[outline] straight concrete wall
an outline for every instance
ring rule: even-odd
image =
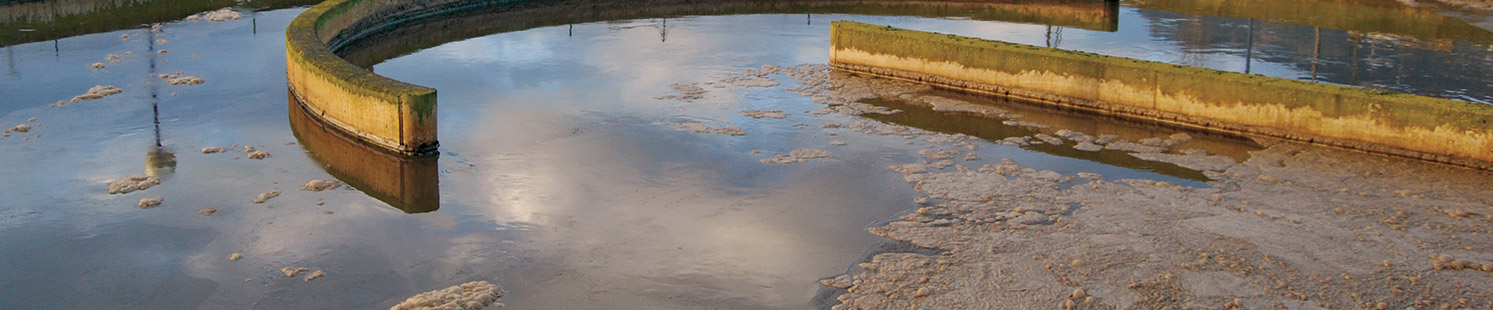
[[[831,66],[837,69],[919,81],[949,88],[1028,99],[1105,114],[1163,122],[1194,128],[1283,138],[1493,170],[1493,106],[1383,91],[1282,79],[1092,54],[842,21],[832,25]]]

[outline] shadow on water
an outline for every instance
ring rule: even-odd
[[[192,14],[228,7],[237,7],[255,10],[264,10],[317,4],[322,0],[253,0],[245,1],[223,0],[35,0],[0,0],[0,46],[6,46],[52,40],[87,34],[139,27],[147,24],[180,20]]]
[[[410,214],[431,212],[439,209],[440,200],[439,185],[438,154],[413,157],[388,152],[332,127],[310,113],[292,94],[288,99],[289,123],[293,134],[312,160],[332,176],[372,197]]]
[[[603,21],[700,15],[805,14],[805,23],[814,23],[812,14],[846,14],[886,16],[950,17],[977,20],[1050,25],[1111,32],[1118,30],[1118,1],[1020,0],[1005,2],[921,2],[842,0],[759,0],[737,1],[712,0],[696,1],[674,0],[610,1],[536,0],[513,4],[499,5],[415,21],[348,41],[334,42],[331,49],[352,63],[364,67],[370,67],[383,61],[447,43],[499,33],[542,27]]]
[[[955,98],[985,105],[997,107],[1022,116],[1020,120],[1052,126],[1046,129],[1004,124],[1002,119],[963,112],[940,112],[922,104],[891,98],[866,99],[860,102],[903,111],[895,114],[865,114],[861,116],[874,120],[948,134],[963,134],[991,141],[997,141],[1012,137],[1029,137],[1040,133],[1053,134],[1062,128],[1092,135],[1111,134],[1132,141],[1153,137],[1165,137],[1180,130],[1152,124],[1133,122],[1074,111],[1064,111],[1032,106],[1036,104],[1011,99],[970,96],[948,91],[931,91],[931,95]],[[1070,141],[1064,145],[1036,144],[1020,146],[1024,149],[1052,155],[1089,161],[1120,167],[1153,172],[1179,178],[1204,182],[1211,181],[1200,171],[1186,168],[1173,164],[1139,159],[1126,152],[1108,149],[1092,152],[1075,149]],[[1248,159],[1250,151],[1262,149],[1259,145],[1245,138],[1198,132],[1187,132],[1195,138],[1173,149],[1203,149],[1212,154],[1224,155],[1241,162]]]

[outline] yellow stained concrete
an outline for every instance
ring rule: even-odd
[[[287,77],[292,89],[292,93],[307,103],[307,107],[324,119],[377,145],[402,152],[402,113],[397,103],[391,103],[379,98],[355,94],[344,89],[340,85],[329,80],[335,77],[308,70],[292,56],[287,63]]]
[[[1463,128],[1445,125],[1432,127],[1392,125],[1377,117],[1366,114],[1329,116],[1311,106],[1292,108],[1285,104],[1235,101],[1215,102],[1196,99],[1185,91],[1165,95],[1159,86],[1169,82],[1160,78],[1133,80],[1114,80],[1035,68],[1018,72],[1009,72],[972,67],[948,61],[932,61],[913,55],[893,55],[835,46],[831,50],[831,61],[836,67],[975,90],[986,89],[1011,89],[1059,96],[1057,101],[1084,102],[1080,104],[1065,104],[1099,112],[1146,118],[1195,127],[1266,135],[1327,144],[1397,155],[1414,157],[1483,168],[1493,167],[1493,138],[1488,128]],[[1036,55],[1002,55],[1014,51],[991,49],[989,57],[996,58],[1011,56],[1032,57]],[[858,68],[885,68],[899,73],[890,73]],[[973,88],[947,79],[977,84]],[[1393,104],[1393,100],[1376,99],[1379,104]],[[858,29],[854,35],[876,35]],[[1091,65],[1103,67],[1106,63],[1096,60]],[[1473,159],[1481,162],[1471,162],[1459,159]],[[1202,80],[1214,80],[1207,77],[1197,77]],[[1323,92],[1322,96],[1336,96]]]
[[[353,39],[366,28],[375,28],[402,20],[405,14],[418,14],[401,10],[410,8],[437,9],[444,3],[456,0],[418,0],[396,1],[352,0],[329,0],[302,13],[287,28],[287,78],[293,94],[321,119],[374,144],[400,153],[417,154],[433,151],[436,144],[435,90],[386,78],[350,63],[333,53],[330,47],[340,43],[332,41]]]

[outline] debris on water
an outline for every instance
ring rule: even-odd
[[[136,191],[141,191],[160,184],[160,179],[155,177],[136,175],[120,179],[107,181],[108,194],[124,194]]]
[[[785,164],[800,163],[808,161],[812,159],[823,158],[827,157],[831,154],[827,150],[815,149],[797,149],[792,151],[788,154],[783,154],[777,155],[767,158],[761,159],[759,162],[771,164]]]
[[[843,140],[834,140],[830,142],[830,145],[835,146],[843,146],[847,145],[847,142]]]
[[[998,115],[1005,114],[1007,111],[992,107],[940,96],[922,96],[916,98],[916,101],[922,102],[931,105],[933,111],[942,112],[952,112],[973,113],[989,115]]]
[[[127,39],[131,36],[128,34],[121,34],[120,37],[122,39]]]
[[[504,293],[502,288],[487,281],[475,281],[434,291],[425,292],[409,298],[402,302],[390,308],[390,310],[444,309],[484,309],[488,307],[500,308],[504,305],[498,302]]]
[[[100,99],[104,97],[117,94],[122,92],[122,90],[114,86],[111,85],[107,86],[95,86],[90,88],[86,93],[75,96],[70,101],[73,103],[79,102],[85,100],[91,100]]]
[[[974,153],[966,153],[963,159],[966,161],[976,161],[981,159],[979,156]]]
[[[185,76],[180,72],[176,72],[178,73],[164,74],[157,75],[159,77],[166,80],[169,85],[195,85],[205,83],[204,79],[193,76]]]
[[[1179,154],[1172,154],[1155,152],[1151,153],[1131,153],[1131,155],[1142,160],[1171,163],[1189,169],[1204,171],[1223,171],[1237,164],[1233,158],[1221,155],[1207,155],[1205,151],[1199,150],[1189,150]]]
[[[204,79],[192,76],[183,76],[181,77],[171,78],[167,80],[169,85],[193,85],[205,83]]]
[[[204,216],[209,216],[216,213],[218,210],[215,208],[206,208],[202,209],[199,209],[198,212]]]
[[[158,206],[163,203],[163,196],[155,196],[153,197],[147,197],[141,198],[137,204],[138,208],[145,209],[150,208]]]
[[[1104,149],[1116,150],[1134,153],[1158,153],[1165,152],[1168,148],[1161,146],[1155,146],[1135,143],[1128,141],[1121,140],[1112,142],[1106,145]]]
[[[1045,124],[1033,122],[1013,120],[1008,120],[1001,122],[1005,125],[1012,126],[1027,127],[1039,129],[1046,129],[1052,127]]]
[[[221,9],[192,15],[186,17],[186,21],[194,21],[205,20],[213,22],[221,22],[231,20],[237,20],[241,18],[243,14],[226,7]]]
[[[1074,149],[1082,151],[1093,152],[1097,152],[1103,150],[1105,147],[1088,141],[1082,141],[1074,145]]]
[[[253,151],[248,154],[247,157],[251,159],[261,160],[270,157],[270,154],[266,152],[260,151]]]
[[[280,191],[276,190],[272,190],[270,191],[259,194],[253,202],[257,204],[261,204],[267,201],[280,195]]]
[[[170,52],[169,50],[161,49],[163,50],[158,50],[157,53],[160,54],[164,55],[165,54],[169,54]]]
[[[1191,136],[1185,133],[1177,133],[1169,136],[1166,141],[1166,144],[1171,145],[1175,145],[1184,143],[1189,142],[1193,139]]]
[[[1118,135],[1107,134],[1103,134],[1097,136],[1094,140],[1094,144],[1109,144],[1120,139]]]
[[[165,39],[158,39],[154,42],[157,44],[163,45],[168,43],[169,42]]]
[[[304,281],[308,282],[319,279],[326,276],[325,272],[321,270],[318,270],[311,273],[304,278]]]
[[[25,124],[20,124],[6,130],[4,131],[9,132],[13,132],[24,133],[28,132],[33,128],[29,125]]]
[[[823,279],[820,280],[820,284],[830,287],[841,289],[846,289],[852,286],[853,282],[852,278],[848,275],[841,274],[833,278]]]
[[[109,54],[105,56],[105,59],[112,63],[117,64],[121,63],[122,57],[118,55],[114,54]]]
[[[765,118],[782,119],[786,117],[786,114],[780,110],[744,110],[739,112],[740,114],[747,117],[756,119]]]
[[[745,130],[736,126],[729,126],[718,128],[713,128],[702,123],[693,122],[677,123],[675,127],[679,129],[692,131],[698,133],[721,134],[736,136],[742,136],[748,134]]]
[[[1035,135],[1034,134],[1034,138],[1041,140],[1045,143],[1053,145],[1062,145],[1064,144],[1063,140],[1053,136],[1045,134],[1039,133]]]
[[[300,190],[318,192],[326,190],[335,189],[341,187],[342,183],[336,180],[326,179],[313,179],[302,185]]]
[[[232,261],[236,261],[241,259],[245,256],[243,254],[236,252],[234,253],[233,253],[228,256],[228,260]]]
[[[211,154],[227,152],[225,151],[227,150],[221,147],[207,147],[200,150],[204,154]]]
[[[679,92],[679,94],[656,97],[655,98],[660,100],[667,99],[676,99],[682,101],[688,102],[703,98],[706,91],[702,88],[693,84],[676,84],[670,84],[670,88]]]
[[[740,87],[771,87],[780,85],[779,83],[771,78],[763,77],[736,77],[732,76],[722,81],[723,82]]]
[[[948,149],[937,150],[929,149],[924,149],[917,151],[920,155],[934,159],[948,159],[952,158],[960,153],[958,150]]]
[[[280,270],[285,276],[290,277],[295,277],[301,273],[309,271],[306,267],[285,267]]]
[[[318,200],[314,203],[318,206],[320,206],[324,205],[324,201],[321,199],[316,199]]]
[[[101,62],[98,62],[91,64],[89,67],[93,69],[103,69],[105,68],[105,64]]]

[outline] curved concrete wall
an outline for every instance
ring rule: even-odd
[[[436,148],[436,90],[381,77],[362,67],[423,47],[431,46],[466,36],[550,25],[556,21],[581,22],[661,16],[799,12],[820,13],[834,12],[885,15],[917,14],[935,16],[960,16],[967,13],[978,19],[1077,25],[1098,30],[1113,30],[1116,24],[1116,3],[1112,0],[909,1],[865,0],[615,0],[605,1],[553,0],[329,0],[308,10],[294,20],[287,30],[287,75],[292,92],[316,118],[379,146],[406,154],[432,153]],[[514,18],[492,18],[509,12],[551,12]],[[348,54],[357,64],[342,57]]]
[[[430,1],[330,0],[309,9],[293,20],[287,31],[287,78],[292,91],[316,117],[376,145],[407,154],[427,153],[436,150],[436,90],[383,77],[348,62],[333,52],[334,48],[384,27],[390,27],[422,15],[437,13],[459,1]]]
[[[919,81],[939,86],[998,95],[1025,98],[1067,107],[1204,129],[1276,137],[1493,170],[1493,106],[1360,88],[1322,84],[1145,61],[850,22],[835,22],[832,28],[831,66],[838,69]]]

